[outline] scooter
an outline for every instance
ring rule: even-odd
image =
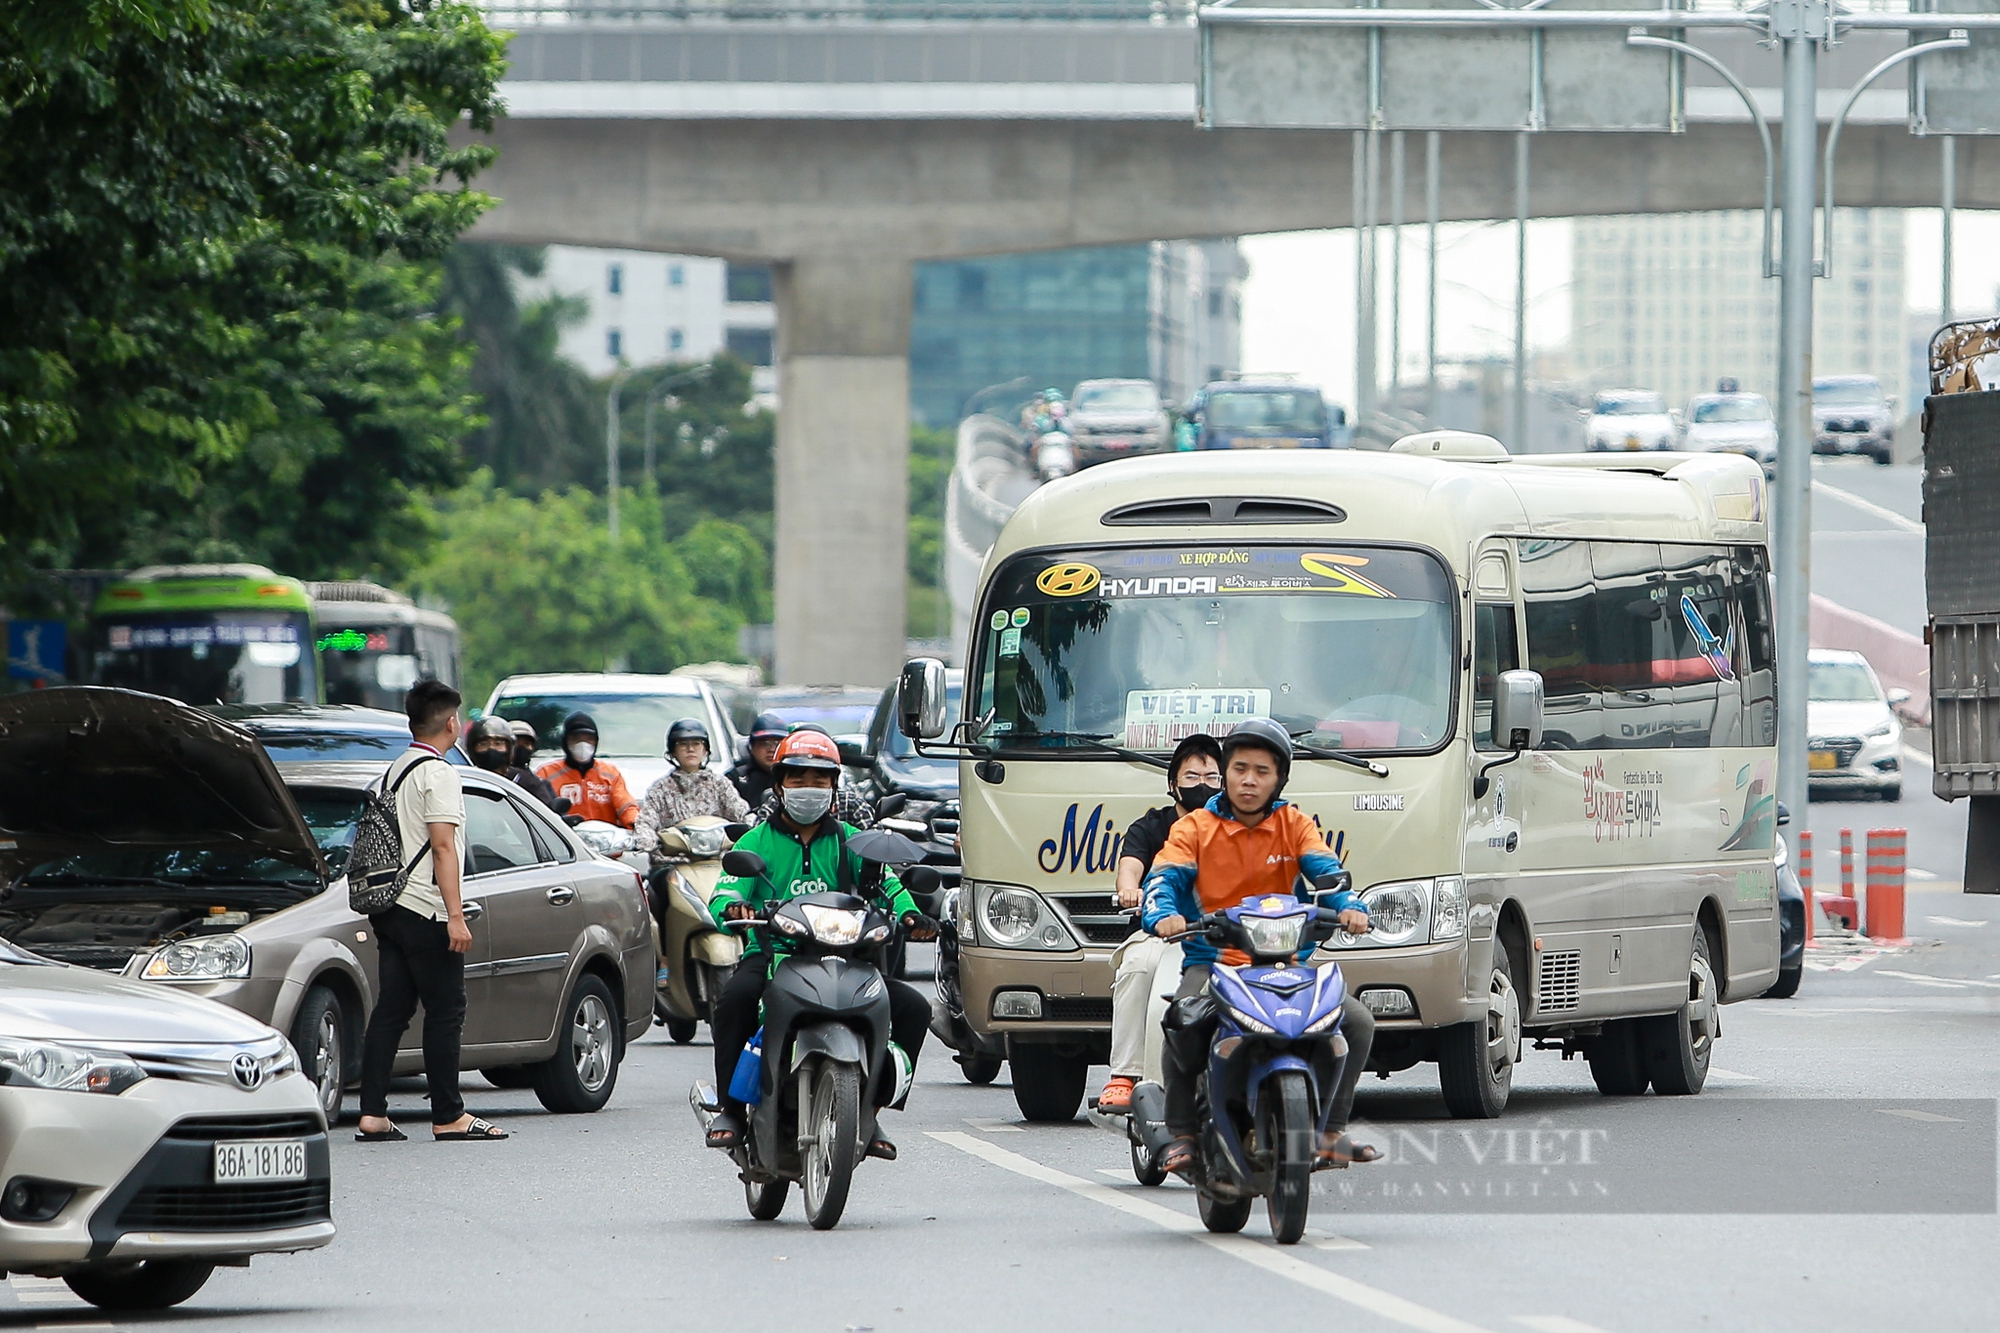
[[[660,971],[654,1015],[677,1045],[693,1041],[699,1022],[709,1020],[711,1003],[742,956],[742,939],[717,929],[710,914],[709,903],[724,872],[722,858],[729,847],[749,826],[729,823],[716,816],[699,816],[660,831],[659,842],[662,851],[685,860],[653,871],[649,885],[662,899],[656,919]]]
[[[1039,434],[1033,450],[1035,472],[1044,483],[1073,474],[1077,469],[1075,450],[1070,435],[1063,429],[1053,429]]]
[[[1297,1243],[1305,1231],[1310,1203],[1310,1175],[1324,1165],[1317,1151],[1349,1048],[1340,1030],[1345,983],[1338,964],[1300,965],[1293,961],[1301,947],[1328,939],[1339,930],[1335,912],[1288,896],[1253,899],[1197,921],[1187,933],[1241,949],[1253,960],[1243,968],[1217,963],[1205,994],[1176,1002],[1168,1014],[1169,1041],[1213,1017],[1215,1027],[1196,1086],[1197,1151],[1189,1173],[1204,1226],[1213,1233],[1240,1232],[1257,1197],[1265,1198],[1273,1237],[1281,1244]],[[1148,1080],[1133,1092],[1132,1129],[1158,1161],[1173,1138],[1165,1123],[1165,1088]]]
[[[758,917],[730,924],[790,942],[794,950],[777,964],[765,992],[761,1052],[746,1090],[757,1094],[744,1133],[730,1152],[744,1184],[748,1210],[755,1220],[772,1221],[782,1213],[792,1182],[802,1183],[808,1221],[815,1230],[831,1229],[844,1213],[853,1171],[876,1132],[873,1090],[883,1078],[895,1079],[886,1104],[899,1109],[906,1101],[915,1070],[890,1040],[890,1001],[879,961],[899,932],[898,923],[876,895],[869,897],[830,892],[795,896]],[[689,1099],[704,1132],[722,1108],[716,1090],[704,1081],[694,1084]],[[739,849],[723,856],[724,869],[731,875],[758,879],[769,871],[761,856]],[[936,873],[918,865],[908,872],[905,885],[921,903],[934,895]]]

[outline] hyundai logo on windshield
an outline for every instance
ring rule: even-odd
[[[236,1055],[232,1063],[232,1073],[237,1083],[246,1091],[253,1091],[259,1088],[264,1078],[264,1066],[255,1056],[247,1053]]]

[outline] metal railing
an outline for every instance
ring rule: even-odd
[[[1126,22],[1158,25],[1192,25],[1196,0],[497,0],[482,7],[493,26],[504,29],[589,23],[723,21],[768,22],[1027,22]]]

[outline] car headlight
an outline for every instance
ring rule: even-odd
[[[986,938],[999,947],[1051,950],[1068,950],[1078,947],[1066,927],[1040,895],[1028,889],[1011,886],[980,886],[980,899],[975,915]]]
[[[859,939],[865,913],[858,910],[836,908],[809,903],[801,905],[801,911],[812,929],[814,936],[820,943],[836,946],[850,945]]]
[[[678,827],[678,831],[687,845],[691,856],[705,859],[720,856],[730,845],[725,827],[700,827],[683,825]]]
[[[1468,916],[1468,904],[1463,879],[1459,877],[1442,877],[1435,880],[1432,901],[1432,921],[1430,937],[1434,943],[1463,938],[1466,932]]]
[[[183,940],[164,946],[151,955],[141,973],[145,979],[176,981],[206,981],[247,977],[250,973],[251,947],[236,934],[222,934]]]
[[[42,1089],[117,1095],[148,1077],[134,1061],[125,1056],[51,1043],[0,1037],[0,1085],[31,1087]]]
[[[1891,721],[1885,721],[1868,730],[1865,734],[1866,738],[1875,739],[1889,736],[1895,727]]]
[[[1294,913],[1281,917],[1272,918],[1244,917],[1238,918],[1253,952],[1260,957],[1295,953],[1300,945],[1300,938],[1306,918],[1305,913]]]

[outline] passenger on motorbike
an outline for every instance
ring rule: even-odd
[[[532,723],[525,720],[516,720],[511,723],[514,738],[513,759],[514,766],[525,769],[529,768],[538,743],[538,735]]]
[[[781,806],[776,818],[749,831],[736,848],[757,853],[767,863],[767,874],[752,880],[729,875],[720,882],[709,906],[717,924],[756,917],[769,907],[803,894],[825,892],[862,893],[866,865],[846,844],[858,830],[831,817],[834,793],[841,767],[837,745],[823,733],[803,729],[785,738],[772,762]],[[710,1148],[733,1148],[743,1132],[745,1105],[726,1094],[744,1046],[756,1030],[762,995],[786,946],[752,934],[746,942],[746,954],[716,998],[712,1013],[717,1088],[722,1091],[722,1111],[710,1124],[705,1142]],[[922,992],[902,981],[885,977],[891,1007],[891,1036],[915,1064],[929,1024],[931,1007]],[[937,924],[922,912],[894,874],[884,870],[880,889],[911,940],[935,939]],[[879,1131],[866,1150],[871,1157],[894,1161],[897,1148]],[[885,1106],[894,1092],[893,1079],[885,1077],[873,1091],[875,1108]]]
[[[468,733],[467,747],[474,765],[510,780],[533,795],[557,815],[567,814],[572,803],[556,794],[550,784],[516,762],[515,725],[498,716],[487,716],[474,723]]]
[[[778,713],[766,712],[755,717],[747,743],[746,757],[730,768],[727,775],[747,804],[754,809],[765,800],[773,786],[772,770],[777,749],[790,730],[789,724]]]
[[[1146,928],[1169,940],[1187,931],[1191,920],[1257,898],[1294,895],[1301,874],[1309,881],[1339,871],[1340,864],[1309,817],[1279,798],[1288,777],[1293,752],[1289,732],[1270,718],[1253,718],[1238,725],[1222,743],[1224,792],[1175,824],[1145,883],[1142,919]],[[1193,1164],[1196,1147],[1195,1082],[1206,1060],[1215,1020],[1212,1015],[1187,1022],[1206,990],[1219,952],[1209,940],[1192,935],[1183,941],[1183,976],[1169,1015],[1165,1059],[1166,1124],[1174,1136],[1159,1165],[1177,1173]],[[1356,1087],[1368,1060],[1374,1029],[1372,1014],[1350,994],[1344,1002],[1341,1028],[1350,1049],[1330,1110],[1320,1156],[1343,1164],[1378,1160],[1382,1153],[1371,1145],[1356,1145],[1347,1134]],[[1366,934],[1370,920],[1357,894],[1347,890],[1332,903],[1344,931]],[[1220,961],[1238,966],[1248,959],[1234,948],[1221,952]]]
[[[1219,742],[1206,732],[1185,737],[1172,753],[1166,784],[1173,803],[1156,808],[1129,825],[1120,844],[1115,883],[1118,907],[1131,911],[1141,907],[1141,884],[1177,821],[1215,797],[1221,790]],[[1169,944],[1140,928],[1115,950],[1110,1073],[1097,1102],[1099,1110],[1115,1113],[1129,1112],[1132,1091],[1144,1071],[1145,1033],[1151,979]]]
[[[866,798],[848,776],[844,767],[836,783],[833,816],[841,822],[860,829],[874,825],[876,814],[874,804]],[[768,823],[779,811],[779,794],[774,790],[757,805],[750,817],[753,823]],[[831,733],[818,723],[799,723],[792,732],[811,731],[832,739]]]
[[[695,817],[710,816],[734,822],[747,820],[749,808],[734,786],[722,775],[707,767],[711,744],[706,726],[697,719],[689,717],[676,720],[668,730],[666,752],[675,768],[651,784],[642,799],[635,829],[637,842],[648,851],[652,865],[657,868],[674,860],[659,845],[660,832]]]

